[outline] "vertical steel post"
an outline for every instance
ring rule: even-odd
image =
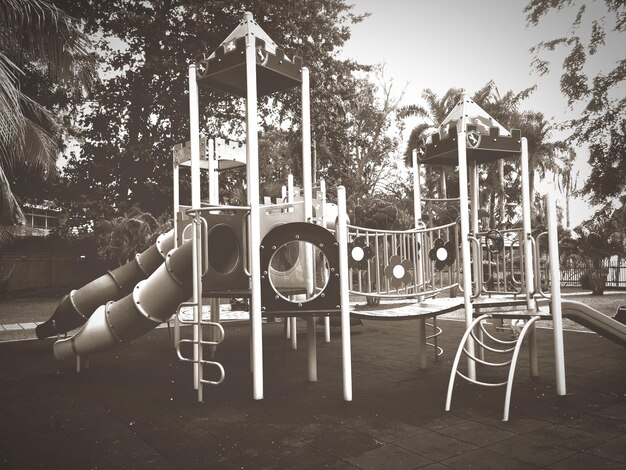
[[[471,327],[473,316],[473,306],[471,301],[472,293],[472,285],[471,274],[472,270],[470,256],[470,246],[468,237],[470,232],[470,223],[468,209],[468,173],[466,140],[467,134],[467,126],[465,108],[465,104],[469,99],[469,95],[465,93],[461,96],[462,104],[462,109],[458,132],[457,142],[458,158],[459,180],[459,202],[460,206],[461,244],[463,279],[463,290],[466,328]],[[468,358],[468,377],[475,380],[476,376],[476,370],[474,361]],[[473,340],[470,336],[467,341],[467,350],[474,356],[474,344]]]
[[[422,218],[421,203],[421,192],[420,169],[417,159],[417,149],[412,149],[413,178],[414,202],[414,222],[416,229]],[[417,338],[418,360],[418,367],[421,369],[427,369],[426,318],[417,318]],[[421,263],[417,261],[417,272],[415,273],[418,287],[423,290],[423,272]],[[423,301],[424,296],[418,296],[418,302]],[[417,241],[422,245],[421,235]],[[418,252],[414,254],[418,257]]]
[[[320,193],[321,199],[320,203],[321,207],[321,225],[325,228],[327,228],[326,209],[326,187],[325,180],[321,178],[320,183]],[[330,317],[325,315],[324,320],[324,324],[325,342],[329,343],[331,338],[330,323]],[[330,273],[327,274],[330,275]]]
[[[341,316],[342,358],[343,384],[343,395],[345,401],[352,401],[352,375],[351,352],[349,290],[348,277],[349,273],[348,262],[348,237],[347,218],[346,195],[345,189],[342,185],[337,188],[338,200],[338,220],[336,233],[339,246],[339,268],[341,300],[340,299]]]
[[[175,248],[178,248],[178,229],[177,216],[180,209],[180,195],[179,193],[180,189],[179,185],[180,171],[179,165],[173,151],[173,209],[174,231],[174,244]],[[178,314],[174,318],[174,344],[177,348],[180,341],[180,322]]]
[[[219,190],[218,167],[218,163],[215,148],[215,141],[209,138],[207,148],[209,196],[209,204],[214,205],[219,204]],[[210,316],[211,322],[218,323],[220,322],[220,298],[211,298],[209,305],[210,307]],[[209,340],[215,342],[218,338],[218,332],[212,325],[209,331]],[[211,358],[212,360],[214,358],[217,346],[211,345],[209,349]]]
[[[297,317],[290,317],[289,320],[290,332],[291,346],[292,350],[297,350]],[[287,195],[289,203],[293,203],[295,198],[294,193],[294,179],[292,174],[289,174],[288,176]]]
[[[553,325],[553,331],[556,381],[557,394],[563,397],[566,393],[566,384],[564,354],[564,348],[562,324],[562,316],[559,260],[556,205],[553,185],[548,189],[547,200],[548,231],[549,249],[550,276],[551,284],[551,309]]]
[[[199,114],[198,91],[196,77],[196,67],[194,63],[189,66],[189,73],[188,77],[189,83],[190,128],[191,175],[191,204],[193,209],[199,209],[201,205],[200,170],[200,151]],[[199,366],[198,362],[199,347],[198,343],[199,339],[199,331],[198,320],[201,315],[197,303],[202,292],[198,292],[196,278],[201,275],[196,268],[197,264],[195,258],[199,253],[197,249],[196,228],[194,223],[193,230],[194,241],[193,280],[193,301],[195,305],[193,309],[193,339],[194,341],[193,352],[194,363],[193,367],[194,375],[194,385],[195,389],[199,389]]]
[[[259,189],[257,103],[256,50],[256,38],[251,33],[253,17],[252,13],[244,12],[244,20],[247,24],[247,31],[245,39],[246,86],[246,152],[247,174],[247,197],[250,208],[249,241],[249,250],[251,281],[251,296],[250,315],[252,338],[251,342],[252,346],[253,396],[255,400],[263,399],[263,365],[261,300],[260,277],[261,268],[260,263],[260,222]]]
[[[521,172],[522,194],[522,206],[524,253],[524,272],[527,310],[534,309],[533,298],[535,280],[533,274],[533,251],[530,239],[531,237],[531,203],[529,183],[531,170],[529,166],[528,144],[526,138],[521,138]],[[529,330],[528,342],[529,348],[531,376],[539,376],[538,367],[536,329],[534,323]],[[540,283],[540,278],[535,281]]]
[[[481,242],[478,236],[479,226],[479,183],[478,166],[476,160],[469,161],[469,175],[471,222],[470,221],[472,235]],[[482,285],[478,282],[482,277],[479,270],[483,269],[479,246],[475,244],[472,246],[473,258],[473,275],[476,285],[477,293],[482,292]],[[480,345],[478,346],[477,357],[484,360],[484,350]],[[478,332],[480,342],[483,342],[483,332],[481,328]]]
[[[304,209],[305,221],[312,222],[312,172],[311,151],[310,106],[310,93],[309,70],[307,67],[302,67],[302,92],[301,96],[302,104],[302,152],[303,174],[303,187]],[[314,316],[307,319],[307,343],[308,369],[309,381],[317,381],[316,336],[316,319]],[[307,295],[314,295],[314,287],[313,258],[312,246],[306,243],[306,257]]]

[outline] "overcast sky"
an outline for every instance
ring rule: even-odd
[[[371,16],[352,28],[352,36],[344,48],[342,56],[356,59],[362,63],[374,64],[385,63],[385,76],[393,80],[399,94],[406,87],[403,104],[416,103],[422,104],[421,91],[428,87],[440,95],[452,87],[463,88],[472,93],[493,79],[502,94],[510,89],[517,92],[536,84],[538,88],[522,107],[542,112],[548,117],[560,123],[577,114],[575,110],[570,110],[559,89],[559,72],[564,54],[558,53],[550,56],[554,71],[548,76],[540,77],[531,71],[532,54],[528,50],[540,41],[568,35],[577,10],[576,5],[558,14],[548,15],[538,27],[527,26],[523,10],[526,0],[437,0],[351,0],[355,13],[371,12]],[[593,70],[610,71],[616,59],[622,57],[626,44],[619,44],[616,37],[608,36],[606,47],[589,62]],[[575,200],[571,207],[572,227],[591,216],[593,211],[584,201]],[[577,152],[576,170],[580,170],[579,187],[589,174],[586,148]],[[603,1],[595,1],[587,12],[593,14],[602,10]],[[410,124],[403,137],[408,138]]]

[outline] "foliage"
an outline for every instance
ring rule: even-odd
[[[559,47],[568,51],[562,65],[560,85],[563,95],[567,98],[569,105],[580,104],[584,106],[580,116],[567,124],[572,131],[571,141],[580,144],[589,143],[592,172],[581,191],[594,203],[601,203],[626,192],[626,164],[623,157],[626,151],[626,99],[621,88],[626,77],[626,58],[619,58],[609,72],[592,72],[588,63],[590,58],[607,52],[606,41],[608,35],[617,37],[617,44],[623,44],[623,34],[626,30],[626,3],[618,0],[604,0],[593,5],[589,2],[577,2],[575,19],[567,36],[541,42],[530,50],[535,53],[532,66],[542,75],[548,73],[551,66],[545,56]],[[524,9],[529,24],[536,25],[550,12],[557,12],[562,16],[573,13],[570,9],[574,7],[573,0],[530,0]],[[595,15],[595,6],[603,9],[600,15]]]
[[[148,213],[141,211],[138,207],[132,206],[128,213],[109,219],[103,219],[96,223],[94,231],[98,248],[98,256],[111,267],[118,267],[132,260],[136,254],[140,253],[156,242],[156,238],[162,233],[172,227],[168,219],[164,217],[156,219]]]
[[[535,173],[544,178],[548,172],[559,174],[562,167],[560,160],[563,155],[568,155],[569,147],[563,142],[551,140],[552,124],[546,120],[542,113],[533,111],[522,112],[519,105],[534,91],[533,87],[517,92],[510,90],[502,95],[492,80],[474,93],[472,99],[507,129],[517,128],[528,141],[529,155],[531,204],[534,205],[535,191]],[[519,218],[514,205],[504,205],[505,212],[501,214],[498,208],[500,200],[511,201],[519,201],[521,197],[521,181],[518,161],[505,161],[501,171],[496,162],[479,166],[479,177],[482,190],[480,205],[483,209],[481,217],[487,215],[490,219],[489,226],[495,228],[497,219],[502,225],[507,221]],[[424,120],[412,130],[405,153],[406,162],[411,161],[411,151],[420,145],[427,136],[435,132],[441,123],[459,101],[462,89],[451,88],[441,98],[429,89],[424,90],[422,97],[426,103],[426,108],[415,105],[404,107],[397,113],[400,118],[412,116],[420,117]],[[455,170],[449,169],[445,171],[446,189],[455,192],[444,193],[440,175],[445,169],[432,171],[430,164],[423,178],[426,197],[457,197],[458,177]]]
[[[597,211],[592,218],[583,222],[574,230],[578,238],[568,237],[560,242],[561,263],[566,265],[573,263],[583,264],[586,268],[584,279],[585,285],[592,289],[595,294],[601,294],[605,287],[607,270],[602,264],[605,259],[616,255],[620,259],[626,256],[626,196],[622,196],[620,200],[622,206],[616,209],[610,202]]]
[[[24,218],[12,189],[10,180],[15,169],[20,167],[27,168],[29,173],[40,172],[45,178],[53,175],[56,169],[55,165],[60,147],[59,137],[62,129],[62,111],[67,110],[67,100],[60,99],[62,95],[75,97],[88,90],[95,78],[95,66],[89,51],[89,42],[81,32],[75,20],[46,0],[1,0],[0,6],[0,111],[0,226],[0,243],[4,240],[8,225],[24,223]]]
[[[321,165],[333,172],[331,162],[346,154],[349,147],[343,104],[351,100],[355,93],[355,82],[351,73],[362,68],[353,62],[338,59],[337,52],[349,37],[349,26],[363,18],[352,14],[344,0],[298,1],[287,2],[272,0],[233,2],[189,0],[113,0],[108,2],[66,1],[67,8],[82,19],[91,37],[99,37],[98,51],[107,79],[97,86],[93,103],[86,107],[81,122],[85,138],[80,153],[72,157],[67,169],[71,184],[73,204],[72,211],[79,224],[103,214],[109,216],[138,202],[151,214],[159,214],[171,206],[171,146],[189,139],[187,85],[188,64],[197,57],[213,51],[237,25],[246,9],[251,11],[267,33],[289,56],[300,55],[311,71],[311,109],[314,140],[328,151],[319,152]],[[206,135],[233,138],[243,132],[243,100],[203,87],[200,81],[200,105],[201,127]],[[259,105],[262,130],[290,128],[295,134],[300,122],[300,101],[298,89],[261,98]],[[225,183],[240,185],[240,180],[224,178]],[[182,185],[182,194],[189,193]]]
[[[355,206],[351,217],[353,224],[362,227],[386,230],[406,230],[412,228],[414,224],[411,208],[407,207],[403,204],[398,204],[398,200],[395,197],[384,196],[373,198],[364,198]]]

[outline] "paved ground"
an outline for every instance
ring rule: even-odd
[[[299,351],[291,351],[282,335],[282,324],[264,324],[265,372],[265,400],[251,400],[247,328],[241,322],[226,325],[227,338],[217,356],[226,368],[227,380],[220,386],[207,389],[205,403],[197,404],[191,381],[191,365],[178,362],[165,329],[157,330],[129,346],[93,357],[90,370],[76,375],[72,361],[56,362],[51,353],[52,340],[0,343],[0,467],[5,468],[251,468],[310,469],[331,468],[445,469],[450,468],[626,468],[626,355],[624,349],[593,334],[565,332],[569,395],[556,398],[554,389],[551,330],[539,330],[541,378],[530,379],[526,359],[518,367],[510,423],[500,422],[504,391],[458,383],[451,413],[442,411],[453,352],[462,333],[462,323],[442,320],[444,355],[423,372],[416,367],[414,340],[416,328],[415,322],[367,322],[353,330],[354,402],[342,402],[340,354],[340,340],[318,345],[319,383],[307,383],[304,334]]]

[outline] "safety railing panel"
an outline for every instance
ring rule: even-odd
[[[417,298],[431,296],[458,286],[459,254],[457,223],[451,223],[437,227],[416,229],[404,231],[382,230],[353,226],[349,226],[349,284],[351,293],[370,297],[387,298]]]
[[[524,290],[524,260],[523,233],[522,227],[502,230],[494,230],[479,232],[475,235],[480,253],[479,257],[481,264],[480,281],[481,287],[480,292],[486,294],[522,294]]]

